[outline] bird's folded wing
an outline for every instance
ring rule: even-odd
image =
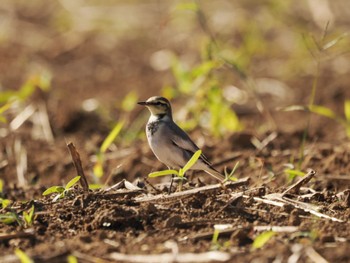
[[[179,147],[187,151],[190,151],[192,156],[199,148],[190,138],[183,130],[174,123],[174,125],[168,127],[173,131],[170,134],[174,135],[171,138],[172,142]],[[211,165],[209,161],[206,156],[202,153],[200,157],[203,161],[205,163],[209,165]]]

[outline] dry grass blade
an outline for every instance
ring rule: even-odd
[[[10,124],[10,128],[12,131],[16,130],[29,118],[33,115],[35,111],[35,107],[31,104],[30,104],[20,113],[12,120]]]
[[[324,258],[312,247],[307,247],[305,250],[306,255],[314,262],[317,263],[328,263],[328,261]]]
[[[83,189],[86,194],[89,190],[89,186],[84,172],[82,166],[82,164],[79,153],[77,151],[73,143],[71,141],[67,146],[69,150],[75,167],[78,175],[81,176],[80,182]]]
[[[0,241],[8,241],[12,239],[29,238],[34,238],[35,236],[34,230],[33,232],[31,228],[31,230],[28,230],[20,232],[14,233],[4,234],[0,234]]]
[[[231,188],[246,185],[249,183],[249,178],[244,178],[234,182],[228,182],[224,184],[225,185],[218,183],[220,184],[209,185],[197,188],[179,192],[173,193],[175,194],[167,195],[161,194],[153,196],[149,196],[137,198],[134,200],[138,203],[147,202],[166,200],[167,200],[175,198],[184,198],[190,195],[196,194],[200,192],[210,191],[212,190],[219,189],[224,187]]]
[[[25,176],[27,169],[27,153],[25,149],[22,145],[22,143],[20,140],[16,139],[14,143],[14,150],[16,161],[16,167],[18,183],[21,186],[25,186],[27,183]]]
[[[255,197],[254,198],[255,201],[259,201],[264,203],[274,205],[280,207],[284,206],[286,204],[292,205],[296,208],[298,208],[310,213],[318,217],[323,218],[329,219],[336,222],[344,222],[344,221],[337,218],[326,215],[317,211],[318,207],[317,206],[302,202],[293,200],[288,198],[284,197],[283,194],[274,193],[274,194],[265,195],[263,198],[259,198]],[[248,196],[243,196],[246,197]]]
[[[178,253],[180,254],[172,253],[166,253],[150,255],[131,255],[114,252],[109,255],[111,259],[118,261],[140,263],[150,262],[154,263],[173,262],[185,263],[190,262],[224,262],[228,261],[231,257],[229,253],[222,252],[218,251],[209,251],[211,252],[195,253]]]
[[[42,129],[42,131],[44,135],[44,137],[48,143],[52,143],[54,140],[54,138],[52,130],[50,125],[49,118],[47,111],[46,105],[44,103],[40,103],[42,104],[39,104],[38,111],[39,119]]]

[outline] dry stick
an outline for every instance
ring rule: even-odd
[[[319,263],[328,263],[328,261],[324,258],[312,247],[307,247],[305,250],[306,254],[312,261],[316,263],[316,262]]]
[[[282,194],[274,193],[276,194],[269,194],[262,197],[264,198],[254,197],[253,198],[254,200],[260,202],[280,207],[282,207],[286,204],[292,205],[296,208],[301,209],[314,215],[320,218],[324,218],[329,219],[336,222],[344,222],[343,220],[333,217],[327,215],[319,212],[314,208],[315,206],[302,202],[296,201],[282,196]],[[242,197],[246,198],[250,198],[251,197],[245,195]]]
[[[282,197],[286,195],[288,193],[294,191],[292,192],[298,193],[300,189],[301,186],[307,183],[314,177],[316,173],[315,171],[310,169],[307,174],[294,184],[286,189],[282,194]]]
[[[35,237],[34,233],[30,232],[17,232],[19,233],[4,234],[0,234],[0,241],[5,241],[13,239],[24,238],[33,238]]]
[[[170,262],[184,263],[197,262],[227,262],[231,258],[230,254],[226,252],[216,251],[208,251],[210,252],[194,253],[177,253],[172,252],[157,254],[147,255],[149,254],[124,254],[116,252],[110,253],[109,256],[110,258],[119,262],[129,262],[138,263],[151,262],[155,263]]]
[[[93,256],[89,255],[86,253],[82,253],[78,251],[73,251],[72,254],[74,256],[79,259],[80,259],[85,262],[100,263],[111,263],[111,261],[109,260],[107,260]]]
[[[89,189],[88,183],[83,170],[81,161],[80,156],[72,142],[71,142],[67,144],[67,146],[70,152],[74,165],[78,175],[82,177],[80,179],[80,183],[84,191],[84,193],[86,193],[90,190]]]
[[[248,184],[249,180],[249,178],[244,178],[234,182],[228,182],[224,184],[218,183],[220,184],[209,185],[202,187],[192,189],[180,192],[177,192],[173,194],[169,195],[165,195],[161,194],[149,197],[145,197],[137,198],[134,200],[138,203],[156,201],[167,200],[175,198],[184,198],[188,196],[189,195],[197,194],[197,193],[223,188],[223,187],[232,188],[242,186]]]

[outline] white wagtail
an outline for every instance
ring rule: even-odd
[[[178,169],[183,167],[197,150],[199,150],[198,146],[191,140],[187,133],[182,130],[173,120],[172,115],[172,111],[170,103],[165,97],[155,96],[144,102],[138,102],[138,104],[146,106],[151,113],[151,115],[146,126],[146,132],[149,145],[156,157],[170,169]],[[194,170],[203,170],[217,179],[221,181],[224,180],[224,176],[211,166],[211,165],[207,158],[202,154],[195,164],[190,168]]]

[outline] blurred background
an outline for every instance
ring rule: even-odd
[[[350,133],[345,104],[350,95],[349,27],[350,23],[350,6],[346,0],[315,0],[299,1],[285,0],[189,1],[133,0],[129,1],[103,0],[51,0],[1,0],[0,12],[0,103],[2,159],[1,169],[7,179],[17,177],[19,168],[27,181],[34,181],[43,174],[58,174],[65,177],[70,158],[65,148],[65,141],[74,140],[80,147],[87,169],[100,169],[91,163],[99,162],[100,146],[113,128],[121,130],[114,144],[108,145],[111,152],[121,153],[117,158],[133,155],[136,142],[144,140],[143,129],[149,113],[136,106],[136,102],[154,95],[164,95],[173,101],[176,120],[193,135],[200,146],[207,145],[210,155],[217,155],[209,148],[225,137],[230,143],[234,134],[252,133],[256,136],[274,131],[290,134],[301,134],[308,124],[310,135],[333,140],[345,140]],[[112,174],[120,160],[104,168]],[[135,156],[128,166],[140,162],[140,156]],[[151,158],[151,154],[145,145],[141,151]],[[310,111],[315,113],[312,122],[308,122]],[[231,147],[216,150],[231,151],[235,147]],[[17,167],[22,162],[25,168]],[[62,165],[56,165],[62,159]]]

